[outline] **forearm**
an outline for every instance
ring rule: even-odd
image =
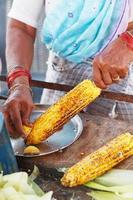
[[[30,69],[32,62],[34,49],[35,31],[36,33],[35,29],[31,28],[28,26],[22,23],[17,21],[18,20],[14,20],[10,19],[8,25],[7,29],[6,46],[6,53],[7,69],[8,71],[12,70],[15,66],[23,66],[25,70],[30,70]],[[27,78],[25,77],[21,77],[17,79],[16,80],[16,81],[21,82],[23,82],[22,79],[27,81]]]

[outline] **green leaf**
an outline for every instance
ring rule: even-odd
[[[133,193],[124,193],[118,196],[122,197],[127,198],[128,198],[133,200]]]
[[[38,185],[30,178],[26,172],[19,172],[4,176],[1,173],[0,175],[0,200],[51,200],[52,198],[53,193],[52,191],[45,193],[44,193]]]
[[[3,176],[4,175],[0,174],[0,188],[2,188],[7,182],[8,181],[4,181]]]
[[[25,172],[18,172],[16,173],[15,173],[3,176],[3,180],[7,182],[4,186],[5,187],[11,186],[15,188],[15,190],[19,192],[20,191],[25,194],[35,194],[35,192],[32,188],[28,183],[28,174]]]
[[[118,193],[133,193],[133,185],[118,186],[111,186],[113,187],[104,186],[100,184],[94,182],[90,182],[84,185],[88,187],[89,187],[89,188],[98,190],[111,192]]]
[[[90,182],[84,185],[92,189],[96,189],[91,192],[91,193],[87,194],[91,196],[96,200],[133,200],[133,171],[131,170],[121,170],[113,169],[104,175],[95,179],[95,180]]]
[[[41,188],[32,180],[31,181],[30,176],[28,182],[30,184],[35,192],[38,196],[43,196],[45,194]]]
[[[93,191],[87,195],[91,196],[93,199],[98,200],[131,200],[131,198],[126,198],[122,197],[110,192],[95,191]]]
[[[126,170],[118,169],[114,169],[112,170],[111,170],[102,176],[95,179],[94,181],[97,183],[107,186],[116,186],[129,185],[133,185],[133,170]]]
[[[38,168],[35,164],[34,167],[33,171],[29,177],[30,177],[30,179],[34,181],[39,175],[40,173]]]

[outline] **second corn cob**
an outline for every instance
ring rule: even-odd
[[[79,84],[73,89],[64,96],[56,103],[52,106],[34,122],[33,128],[27,138],[27,144],[36,144],[40,143],[47,138],[57,131],[74,116],[78,113],[84,108],[91,102],[97,98],[100,94],[101,90],[97,87],[95,85],[92,81],[88,80],[85,80]]]
[[[133,137],[130,133],[126,133],[121,135],[114,139],[106,145],[100,148],[100,149],[93,153],[89,155],[79,162],[73,166],[66,172],[61,180],[61,182],[64,186],[68,186],[71,187],[84,184],[100,176],[106,172],[125,159],[132,155],[133,155]]]

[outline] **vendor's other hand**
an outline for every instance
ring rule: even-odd
[[[133,51],[129,49],[124,41],[123,41],[119,38],[118,38],[111,43],[98,55],[94,58],[93,65],[93,79],[96,85],[101,88],[104,89],[106,89],[108,85],[119,82],[119,80],[125,78],[128,74],[129,65],[130,65],[133,60]]]
[[[33,104],[32,97],[30,91],[27,87],[20,87],[22,86],[18,87],[15,90],[11,91],[11,92],[3,107],[3,111],[5,120],[6,126],[11,136],[15,138],[20,136],[24,137],[25,135],[22,126],[22,124],[26,124],[25,125],[29,124],[29,119],[33,108]]]

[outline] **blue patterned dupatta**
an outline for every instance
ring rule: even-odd
[[[7,174],[14,173],[18,171],[17,161],[15,156],[13,150],[8,132],[5,126],[3,114],[0,111],[0,173]],[[1,197],[0,199],[1,200]]]
[[[44,21],[41,37],[42,37],[42,42],[45,43],[49,50],[51,50],[57,54],[57,55],[75,63],[79,63],[85,60],[94,56],[109,43],[117,31],[120,25],[124,15],[126,11],[126,6],[129,0],[69,0],[53,0],[57,2],[53,9],[48,13]]]

